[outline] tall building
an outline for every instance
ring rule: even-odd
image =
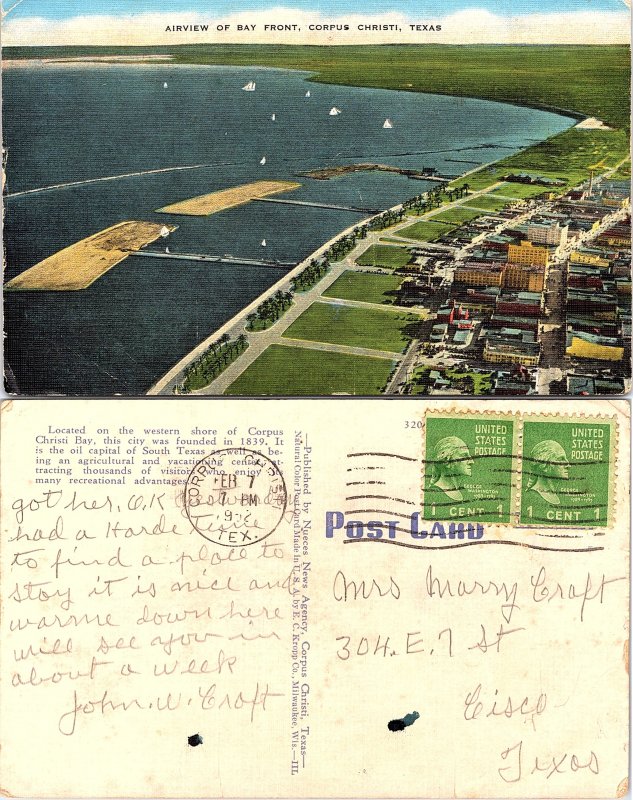
[[[568,225],[562,225],[557,221],[549,223],[545,222],[529,222],[527,229],[527,236],[529,241],[533,243],[539,244],[560,246],[564,247],[567,241],[568,229]]]
[[[503,284],[504,288],[517,289],[532,292],[542,292],[544,287],[545,277],[545,267],[540,265],[530,264],[517,264],[509,263],[505,266]]]
[[[504,264],[500,264],[481,262],[465,262],[457,267],[454,274],[454,281],[459,284],[463,284],[471,286],[495,286],[500,287],[502,284]]]
[[[516,264],[531,264],[540,265],[544,267],[548,266],[548,258],[549,254],[547,248],[534,245],[532,242],[523,240],[520,245],[510,244],[508,248],[508,262]]]

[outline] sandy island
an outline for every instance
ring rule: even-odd
[[[169,63],[174,59],[173,55],[160,55],[124,55],[61,57],[57,58],[27,59],[2,59],[2,69],[17,67],[39,67],[49,65],[68,65],[73,66],[79,64],[89,65],[108,64],[122,64],[126,65],[148,63]]]
[[[254,199],[261,198],[274,194],[299,188],[302,184],[286,181],[259,181],[239,186],[188,199],[157,209],[157,212],[164,213],[197,216],[207,216],[223,210],[247,203]]]
[[[126,259],[131,251],[136,251],[164,235],[166,228],[170,233],[178,226],[138,221],[125,221],[105,229],[61,250],[18,275],[5,285],[5,290],[54,290],[59,291],[84,289],[117,264]]]
[[[608,126],[602,121],[594,117],[589,117],[580,122],[573,127],[580,129],[591,130],[612,130],[612,128]]]

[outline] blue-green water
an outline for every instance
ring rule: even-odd
[[[12,193],[55,184],[173,166],[211,164],[200,169],[140,176],[5,199],[6,281],[65,246],[121,220],[173,221],[181,227],[167,240],[171,250],[298,261],[361,216],[351,212],[255,203],[204,218],[172,217],[154,213],[157,208],[182,199],[260,179],[293,179],[297,171],[370,159],[407,168],[434,167],[445,174],[457,174],[473,167],[450,159],[487,163],[567,128],[574,121],[552,113],[477,100],[306,83],[305,73],[267,69],[158,65],[65,65],[14,67],[3,74],[3,121],[5,145],[9,148],[8,191]],[[280,269],[130,257],[81,292],[8,292],[5,297],[6,358],[22,394],[141,394],[186,353],[283,275]],[[328,181],[307,180],[287,198],[384,209],[428,188],[428,184],[387,173],[357,173]],[[258,83],[255,93],[240,90],[249,79]],[[391,131],[381,128],[386,117],[394,122]],[[342,109],[339,116],[328,115],[332,105]]]

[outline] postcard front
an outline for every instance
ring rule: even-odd
[[[573,402],[561,410],[546,402],[459,402],[414,406],[403,400],[381,405],[353,399],[333,405],[323,400],[257,402],[232,402],[20,401],[2,409],[2,464],[21,454],[2,478],[2,637],[0,687],[0,770],[2,791],[9,796],[193,797],[214,796],[293,797],[603,797],[625,792],[628,760],[628,634],[629,406],[625,403]]]
[[[128,396],[538,395],[601,396],[628,392],[631,377],[630,14],[622,0],[522,0],[520,12],[513,2],[453,0],[404,8],[399,2],[364,5],[355,0],[314,0],[293,5],[233,3],[231,12],[206,0],[124,0],[83,0],[80,14],[71,0],[16,0],[3,16],[3,141],[5,380],[9,395]]]

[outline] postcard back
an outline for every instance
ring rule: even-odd
[[[0,702],[0,779],[4,796],[165,797],[600,797],[626,793],[628,768],[629,405],[625,402],[520,402],[373,403],[350,399],[335,405],[325,400],[254,402],[21,401],[2,408],[2,628]]]

